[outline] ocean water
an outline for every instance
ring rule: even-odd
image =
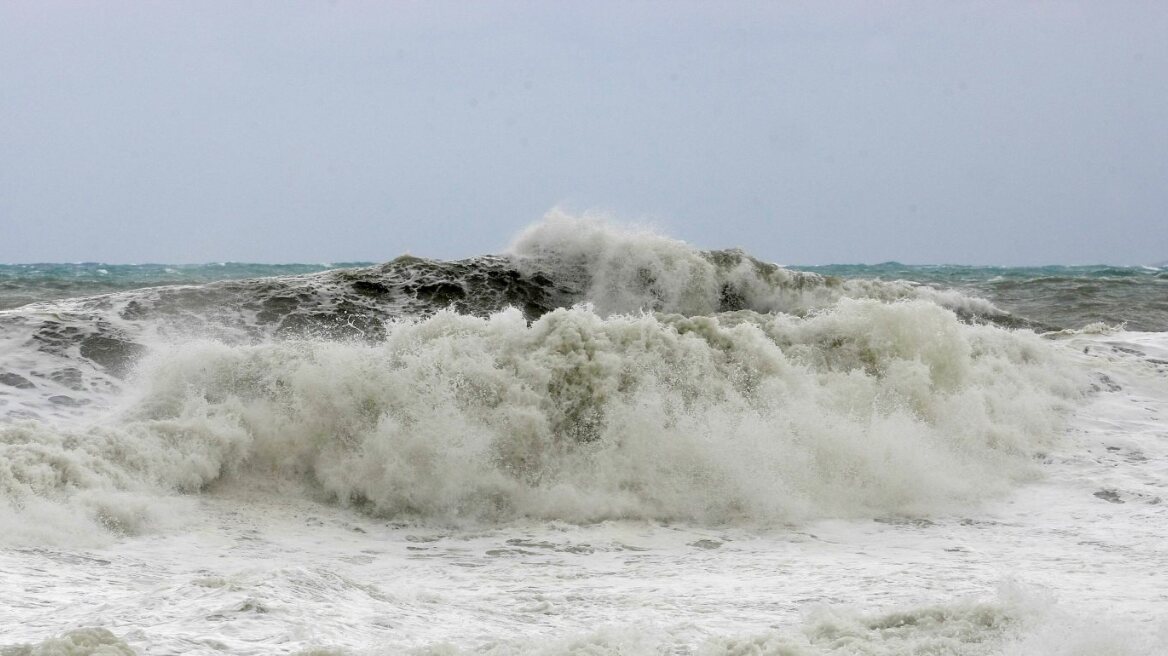
[[[404,257],[374,265],[197,266],[15,265],[0,267],[0,570],[0,654],[587,654],[813,655],[826,654],[1168,654],[1168,278],[1156,267],[779,267],[740,251],[706,251],[649,231],[554,214],[515,236],[507,252],[450,262]]]
[[[172,265],[148,264],[56,263],[24,264],[0,264],[0,310],[13,308],[30,303],[104,294],[154,286],[197,285],[226,280],[230,280],[295,275],[372,264],[359,262],[330,264],[281,264],[277,265],[222,262],[224,263]]]

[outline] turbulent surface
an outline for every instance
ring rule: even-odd
[[[586,521],[622,517],[730,521],[738,517],[772,522],[812,516],[926,511],[975,500],[1028,473],[1027,458],[1055,435],[1062,406],[1079,392],[1075,381],[1039,340],[959,323],[952,314],[924,301],[891,305],[870,301],[843,301],[834,311],[803,320],[750,313],[722,317],[600,317],[586,310],[556,310],[529,325],[517,310],[482,319],[445,312],[423,321],[395,324],[379,344],[308,341],[247,346],[197,342],[160,350],[143,364],[140,393],[109,422],[79,432],[22,423],[0,430],[5,466],[0,472],[0,489],[9,499],[92,497],[91,490],[127,490],[152,482],[178,491],[196,491],[226,475],[244,478],[280,472],[287,479],[305,478],[331,496],[387,516],[505,519],[520,516]]]
[[[1132,331],[1168,331],[1168,266],[1057,266],[1035,267],[909,266],[890,263],[879,265],[835,265],[804,268],[810,271],[847,278],[886,280],[907,280],[940,288],[961,290],[969,294],[985,298],[1016,316],[1028,318],[1041,325],[1063,329],[1080,329],[1093,323],[1123,324]]]
[[[33,302],[81,297],[149,287],[202,284],[226,280],[296,275],[332,269],[358,266],[368,263],[307,264],[267,265],[266,264],[226,263],[183,265],[145,264],[137,265],[125,265],[94,263],[54,264],[0,264],[0,310],[13,308]]]
[[[507,254],[450,262],[404,257],[379,265],[265,278],[143,288],[0,310],[0,599],[0,654],[252,653],[585,654],[1156,654],[1164,644],[1163,552],[1168,350],[1160,333],[1124,333],[1100,324],[1040,336],[1027,328],[1059,323],[1050,312],[1033,321],[929,279],[931,284],[792,271],[734,251],[702,251],[648,232],[555,214],[517,236]],[[1088,620],[1107,606],[1115,620]]]
[[[979,500],[1028,475],[1028,459],[1056,436],[1063,408],[1080,393],[1076,374],[1035,336],[961,321],[935,299],[974,309],[977,302],[901,285],[842,282],[761,263],[739,252],[701,253],[659,236],[558,216],[519,235],[511,255],[448,263],[401,258],[382,266],[293,277],[141,291],[25,308],[7,314],[9,415],[25,421],[0,429],[0,490],[20,514],[44,515],[45,500],[68,507],[70,520],[141,531],[141,511],[124,512],[124,494],[149,489],[194,493],[224,478],[247,479],[274,475],[377,514],[454,520],[534,517],[575,521],[627,518],[781,522],[811,517],[924,512]],[[93,415],[89,404],[110,408],[104,419],[80,428],[33,421],[39,417]]]
[[[472,529],[375,517],[308,500],[279,486],[230,486],[181,500],[166,527],[135,536],[79,535],[71,547],[42,543],[0,551],[1,644],[14,653],[72,653],[53,649],[78,631],[142,654],[526,654],[867,655],[1158,656],[1168,647],[1166,538],[1168,451],[1168,343],[1157,333],[1066,335],[1056,343],[1088,370],[1107,373],[1072,418],[1068,432],[1040,461],[1043,477],[1000,499],[930,516],[882,516],[872,520],[819,519],[788,527],[628,521],[576,524],[559,521],[507,522]]]

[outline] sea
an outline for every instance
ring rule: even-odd
[[[880,265],[780,266],[742,250],[705,250],[647,229],[555,213],[515,235],[506,251],[451,262],[405,255],[383,263],[158,265],[0,264],[0,656],[172,654],[646,655],[755,656],[872,655],[1154,656],[1168,654],[1168,266],[997,267]]]

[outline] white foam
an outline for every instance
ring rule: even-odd
[[[1080,393],[1076,375],[1047,343],[1030,334],[962,324],[948,311],[922,301],[889,304],[847,299],[809,318],[741,312],[721,318],[640,315],[603,318],[585,308],[556,311],[529,325],[516,310],[483,319],[448,313],[393,325],[384,344],[298,341],[243,346],[201,341],[159,347],[143,362],[135,393],[117,414],[86,430],[31,423],[0,428],[3,496],[19,505],[32,498],[68,501],[83,491],[199,490],[223,478],[302,480],[339,500],[385,516],[488,521],[533,517],[581,522],[612,518],[684,519],[707,522],[785,522],[825,516],[846,517],[937,512],[976,503],[1031,475],[1030,455],[1054,441],[1066,403]]]
[[[528,227],[515,238],[508,250],[522,262],[528,260],[557,272],[577,276],[588,287],[585,297],[601,315],[659,310],[689,314],[709,314],[717,311],[720,288],[716,267],[684,242],[664,237],[649,229],[616,225],[597,218],[576,217],[554,210],[541,222]]]
[[[107,630],[100,628],[83,628],[69,631],[60,636],[48,639],[36,644],[14,646],[0,649],[0,655],[7,656],[134,656],[135,652],[124,642]]]
[[[672,312],[690,316],[714,314],[723,308],[728,297],[740,307],[760,312],[804,313],[829,306],[842,298],[868,298],[880,300],[925,299],[951,309],[993,318],[1007,314],[988,301],[949,290],[939,290],[907,281],[839,280],[812,273],[798,272],[757,260],[738,250],[704,253],[679,240],[666,237],[648,228],[617,224],[592,215],[575,216],[556,210],[520,233],[507,249],[521,268],[549,270],[584,290],[583,296],[601,316],[649,311]]]
[[[1157,637],[1130,632],[1134,627],[1107,623],[1114,618],[1089,617],[1063,607],[1047,595],[1005,583],[995,596],[955,600],[947,603],[871,611],[845,606],[814,606],[805,610],[802,624],[781,630],[742,635],[717,635],[695,646],[667,632],[622,626],[605,627],[571,636],[505,642],[469,651],[445,642],[408,651],[415,656],[455,656],[469,652],[495,656],[561,656],[584,654],[620,656],[671,653],[693,653],[699,656],[829,656],[833,655],[898,656],[913,654],[947,656],[1154,656],[1165,643]]]

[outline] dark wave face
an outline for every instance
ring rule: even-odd
[[[674,263],[655,262],[627,270],[593,271],[591,263],[564,261],[551,254],[484,256],[458,261],[439,261],[403,256],[384,264],[301,275],[213,282],[208,284],[152,287],[70,300],[35,303],[0,313],[0,333],[10,342],[21,342],[0,372],[13,387],[42,389],[49,408],[65,411],[84,403],[84,393],[115,390],[151,340],[211,338],[234,344],[250,344],[272,339],[307,338],[376,342],[384,339],[389,321],[423,318],[442,310],[482,317],[510,308],[518,308],[530,322],[553,310],[587,302],[597,303],[605,315],[645,311],[675,312],[689,315],[764,308],[803,312],[843,295],[841,281],[812,274],[792,273],[737,252],[681,252],[685,257]],[[884,291],[897,297],[911,291],[893,286]],[[592,289],[601,273],[610,289]],[[734,271],[746,272],[741,280],[731,280]]]
[[[257,297],[297,286],[295,282],[238,282],[254,279],[287,278],[338,269],[350,269],[345,276],[358,296],[352,307],[366,309],[365,297],[382,295],[415,276],[407,271],[411,266],[419,269],[417,275],[444,281],[446,293],[421,285],[418,302],[401,309],[408,314],[420,311],[430,302],[453,301],[461,310],[481,313],[497,310],[498,301],[515,303],[521,307],[529,300],[523,293],[499,296],[491,291],[500,285],[481,287],[477,283],[498,275],[500,259],[474,258],[459,262],[444,262],[407,257],[381,265],[366,263],[313,264],[263,264],[223,263],[192,265],[114,265],[94,263],[0,265],[0,311],[32,303],[92,296],[155,287],[185,287],[158,293],[160,303],[174,310],[189,302],[198,324],[203,310],[232,303],[254,290]],[[1168,268],[1101,266],[996,267],[884,264],[797,266],[789,270],[813,273],[829,279],[883,282],[905,281],[986,299],[1011,316],[997,314],[992,319],[1005,324],[1042,330],[1077,329],[1099,321],[1140,331],[1168,331]],[[282,315],[301,303],[278,297],[267,309],[266,316]],[[732,251],[709,251],[704,257],[725,263],[743,255]],[[556,263],[547,262],[541,277],[545,282],[557,278]],[[406,282],[397,296],[412,295],[416,289]],[[236,283],[199,290],[188,288],[231,281]],[[533,288],[528,295],[538,304],[538,294]],[[573,301],[582,300],[578,289]]]
[[[680,242],[645,233],[620,233],[590,222],[563,224],[554,221],[537,225],[520,237],[510,253],[443,262],[404,255],[384,264],[289,275],[196,284],[151,286],[89,297],[34,303],[0,313],[0,336],[22,343],[1,373],[24,389],[41,388],[49,407],[63,412],[85,402],[76,393],[116,390],[150,341],[209,338],[233,344],[253,344],[272,339],[305,338],[383,341],[391,321],[426,318],[444,309],[481,318],[514,307],[530,322],[554,310],[584,304],[602,317],[649,312],[695,316],[743,311],[804,316],[849,297],[883,300],[925,299],[952,310],[967,321],[988,321],[1011,327],[1043,327],[1000,310],[982,300],[910,282],[842,277],[795,271],[759,260],[739,250],[697,251]],[[170,272],[122,267],[123,285],[145,285]],[[46,277],[38,272],[33,289],[44,292]],[[255,267],[239,265],[225,273],[255,272]],[[57,366],[46,368],[43,356],[54,356]],[[93,281],[83,275],[82,289]]]

